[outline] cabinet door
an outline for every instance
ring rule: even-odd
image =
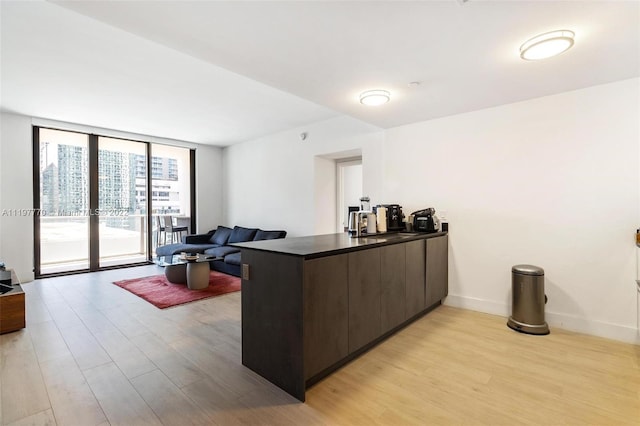
[[[406,261],[406,252],[404,244],[394,244],[396,245],[381,247],[381,333],[383,334],[400,324],[405,320],[405,283]]]
[[[350,354],[381,335],[381,311],[380,248],[353,252],[348,254],[349,258],[349,352]]]
[[[425,240],[419,240],[413,241],[403,244],[406,250],[406,283],[405,292],[406,300],[405,319],[411,318],[425,308],[425,264],[426,260],[425,253]]]
[[[241,257],[243,265],[248,265],[249,274],[243,278],[241,296],[242,363],[249,368],[272,382],[304,402],[305,388],[303,354],[303,308],[302,303],[303,293],[302,282],[303,261],[297,257],[248,249],[242,249]]]
[[[305,381],[348,355],[348,258],[346,254],[304,261],[304,359]]]
[[[437,303],[446,297],[448,293],[448,235],[426,239],[426,294],[425,307],[429,307]]]

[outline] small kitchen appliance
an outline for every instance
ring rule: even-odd
[[[428,209],[419,210],[412,213],[413,219],[413,231],[418,232],[434,233],[440,231],[440,223],[438,219],[435,215],[435,208],[426,208]]]
[[[358,211],[357,214],[357,231],[356,236],[361,236],[365,235],[369,233],[375,234],[376,230],[375,225],[375,215],[370,211]]]
[[[367,224],[366,233],[369,234],[376,234],[377,232],[377,221],[376,214],[372,212],[368,212],[367,215]]]
[[[348,233],[350,237],[358,237],[363,236],[369,234],[376,234],[376,216],[373,212],[367,211],[359,211],[357,212],[351,212],[349,218]]]
[[[360,233],[358,212],[356,211],[352,211],[349,213],[348,232],[349,236],[353,237],[357,237]]]
[[[387,208],[383,206],[379,205],[374,208],[374,213],[376,214],[376,218],[377,232],[382,233],[387,232]]]
[[[401,231],[405,229],[405,225],[403,223],[404,215],[402,211],[402,206],[395,204],[387,204],[383,205],[387,210],[386,214],[387,216],[387,231]]]
[[[360,198],[361,205],[360,206],[360,211],[371,211],[370,206],[370,199],[368,196],[364,196]]]

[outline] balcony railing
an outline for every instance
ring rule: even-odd
[[[41,273],[47,273],[83,269],[88,269],[89,237],[89,216],[40,216],[40,241]],[[126,216],[106,215],[100,215],[99,235],[100,265],[105,266],[142,262],[148,259],[147,252],[147,236],[146,215],[140,214],[131,214]],[[157,234],[155,214],[152,218],[152,242],[153,256],[157,245]],[[179,223],[189,222],[189,217],[180,217]]]
[[[89,238],[89,216],[40,216],[40,242],[41,272],[44,273],[88,268]],[[133,263],[147,260],[146,233],[146,215],[110,216],[101,216],[99,228],[100,266],[119,264]]]

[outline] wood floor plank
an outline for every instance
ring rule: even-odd
[[[242,396],[262,385],[268,382],[247,368],[241,365],[240,359],[232,360],[225,357],[201,344],[197,339],[188,338],[172,344],[172,347],[179,353],[188,359],[210,378],[224,387],[229,393],[238,397]]]
[[[45,362],[40,363],[44,380],[58,425],[79,425],[92,426],[104,423],[107,419],[72,355],[68,354]]]
[[[156,335],[151,333],[132,338],[132,342],[178,387],[182,387],[200,380],[207,375],[193,363],[184,357]]]
[[[239,398],[239,402],[246,406],[255,418],[263,419],[262,422],[271,424],[314,425],[321,425],[326,424],[326,416],[309,405],[302,403],[290,395],[278,388],[270,386],[261,386],[245,394]]]
[[[37,357],[27,330],[23,330],[0,336],[1,340],[3,359],[0,379],[2,383],[0,399],[0,407],[2,411],[2,421],[8,424],[51,408],[45,385],[43,381]]]
[[[134,425],[158,425],[162,424],[154,413],[114,363],[110,363],[87,370],[83,372],[89,385],[96,397],[111,426],[121,425],[125,426]]]
[[[27,295],[25,298],[25,310],[29,314],[25,316],[27,326],[34,324],[51,321],[53,320],[45,304],[40,297],[31,297]]]
[[[66,355],[70,355],[70,351],[65,341],[59,331],[57,326],[54,321],[49,321],[28,325],[28,327],[38,360],[42,363]]]
[[[97,341],[91,332],[82,324],[64,328],[59,326],[60,332],[81,370],[88,369],[111,362],[112,360]]]
[[[23,288],[28,298],[38,298],[47,305],[54,303],[65,303],[61,293],[57,289],[55,285],[51,285],[59,278],[53,278],[46,281],[46,283],[41,280],[36,280],[29,283],[29,285]]]
[[[212,419],[192,401],[159,370],[155,370],[135,378],[131,380],[132,384],[165,426],[203,425],[211,425]]]
[[[107,332],[117,330],[117,327],[105,316],[103,314],[90,304],[86,306],[80,307],[75,307],[74,310],[88,330],[95,334],[102,332]]]
[[[56,426],[57,424],[55,418],[51,409],[46,410],[21,419],[11,423],[7,424],[7,426]]]
[[[174,323],[165,317],[161,312],[154,311],[149,313],[138,313],[134,315],[144,326],[163,341],[167,343],[182,339],[185,334],[185,329]]]
[[[94,335],[96,339],[127,378],[131,379],[140,375],[157,369],[156,365],[145,355],[125,336],[117,329],[97,333]]]
[[[45,303],[50,314],[57,326],[61,329],[83,325],[82,321],[76,314],[74,310],[64,301],[59,301],[48,303],[45,298]]]
[[[30,334],[30,329],[25,328],[14,332],[0,335],[0,352],[5,355],[7,354],[21,352],[30,352],[34,351],[32,340]]]
[[[241,340],[239,337],[241,334],[241,323],[239,319],[238,320],[222,319],[209,324],[201,324],[197,326],[188,328],[188,332],[190,336],[196,336],[209,347],[214,347],[224,345],[228,347],[232,347],[239,353],[241,353]]]
[[[131,310],[119,305],[118,307],[107,309],[102,311],[105,316],[123,335],[130,338],[151,332],[144,325],[131,315]]]
[[[209,378],[206,378],[182,388],[182,391],[201,408],[216,425],[228,425],[243,424],[247,425],[256,424],[265,424],[262,420],[234,395],[230,394],[223,386]]]
[[[206,317],[207,319],[208,313],[200,309],[198,303],[190,303],[192,304],[187,304],[181,307],[183,309],[168,309],[164,312],[162,312],[162,317],[170,322],[174,325],[176,325],[182,329],[194,327],[204,324],[199,320]]]

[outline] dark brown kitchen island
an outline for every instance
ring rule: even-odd
[[[300,400],[305,401],[305,389],[440,304],[448,292],[448,233],[391,233],[352,239],[345,233],[233,244],[242,249],[242,360],[243,364]]]

